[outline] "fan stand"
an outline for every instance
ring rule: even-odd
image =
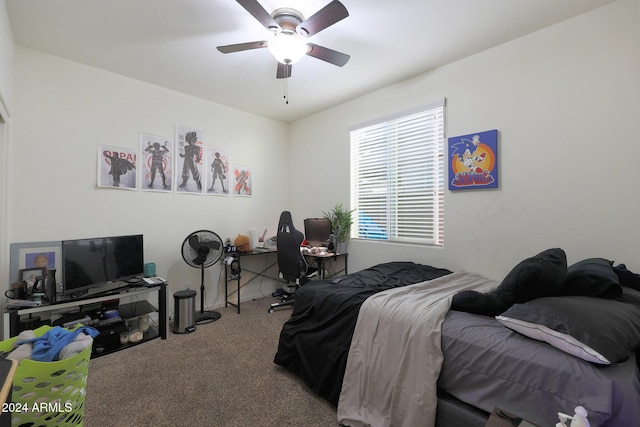
[[[200,312],[196,314],[195,324],[199,325],[204,324],[211,323],[221,318],[221,313],[214,311],[204,311],[204,293],[205,289],[204,282],[204,265],[201,265],[201,280],[200,295],[201,305]]]

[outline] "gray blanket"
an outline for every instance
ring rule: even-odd
[[[450,307],[452,295],[460,291],[470,289],[486,292],[495,288],[498,283],[471,273],[453,273],[446,276],[409,286],[381,292],[370,297],[362,305],[351,344],[337,412],[339,423],[348,426],[390,426],[397,427],[418,425],[427,427],[434,426],[437,401],[437,382],[443,360],[441,345],[441,325]]]

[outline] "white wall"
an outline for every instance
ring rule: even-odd
[[[499,280],[520,260],[550,247],[562,247],[567,253],[569,263],[594,256],[612,259],[640,272],[638,212],[640,205],[634,162],[638,144],[637,123],[640,111],[640,39],[637,0],[622,0],[592,12],[392,86],[299,121],[291,126],[291,176],[305,175],[310,151],[317,160],[317,172],[324,172],[322,184],[313,189],[317,197],[310,201],[306,196],[310,190],[308,182],[292,183],[290,195],[297,216],[301,217],[328,209],[338,201],[349,202],[349,127],[380,117],[412,108],[445,96],[447,100],[446,131],[448,137],[497,128],[499,132],[500,189],[494,190],[455,192],[445,191],[445,244],[443,249],[423,246],[378,244],[352,240],[349,244],[351,270],[355,271],[382,261],[409,260],[457,270],[473,271]]]
[[[19,47],[16,51],[16,101],[11,137],[10,209],[8,222],[10,242],[29,242],[143,233],[145,240],[145,261],[156,262],[158,274],[170,280],[170,293],[189,287],[198,290],[200,283],[199,270],[189,267],[180,256],[180,248],[188,233],[201,229],[212,230],[224,238],[248,233],[249,229],[268,229],[274,235],[280,210],[287,205],[288,170],[277,167],[288,159],[288,125],[239,111],[32,50]],[[251,166],[254,178],[253,198],[138,192],[96,187],[97,146],[102,144],[138,149],[139,131],[173,138],[176,122],[204,130],[204,144],[230,148],[231,162]],[[224,300],[221,291],[224,287],[219,264],[207,270],[207,306],[220,306]],[[251,288],[243,289],[243,297],[269,295],[275,286],[255,281]]]
[[[14,62],[14,44],[7,13],[5,0],[0,0],[0,216],[7,219],[8,211],[8,202],[7,197],[8,181],[9,149],[8,144],[9,114],[12,104],[14,84],[13,82]],[[8,225],[7,221],[3,220],[0,224],[0,271],[6,271],[9,267],[9,257],[7,233]],[[0,306],[0,314],[4,311]]]
[[[14,74],[14,43],[6,7],[6,0],[0,0],[0,115],[7,119],[11,113],[14,94],[13,78]]]

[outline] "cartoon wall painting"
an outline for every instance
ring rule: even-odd
[[[493,130],[448,138],[448,151],[450,160],[449,171],[449,189],[454,190],[488,188],[498,188],[498,165],[497,148],[498,130]]]
[[[140,189],[143,191],[150,191],[171,192],[173,181],[173,142],[171,138],[143,133],[140,133],[139,141],[140,147],[140,159],[141,185]]]
[[[221,195],[229,195],[229,186],[230,166],[229,162],[230,158],[229,150],[219,147],[211,146],[207,146],[205,150],[205,156],[204,165],[206,173],[206,184],[207,190],[206,194]]]
[[[232,187],[233,195],[238,196],[252,196],[253,186],[253,178],[251,168],[246,166],[238,165],[231,165],[232,176],[231,177],[232,181],[231,183]]]
[[[176,192],[186,193],[203,194],[204,189],[202,176],[203,170],[203,158],[204,154],[203,131],[189,127],[180,125],[176,125],[176,135],[175,139],[176,147],[176,166]]]
[[[136,172],[137,154],[136,150],[132,150],[120,147],[98,146],[98,186],[132,190],[136,190]]]

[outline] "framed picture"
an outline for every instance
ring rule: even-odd
[[[136,175],[137,151],[120,147],[104,146],[98,146],[98,165],[97,174],[98,172],[97,183],[98,187],[107,187],[130,190],[136,190]]]
[[[10,283],[22,281],[21,270],[30,269],[45,269],[45,274],[50,270],[55,269],[56,273],[56,282],[60,283],[62,274],[61,241],[50,241],[46,242],[16,243],[10,244]]]
[[[27,282],[27,288],[32,288],[37,278],[40,277],[44,280],[47,273],[47,269],[43,267],[44,268],[28,268],[19,270],[19,282]]]
[[[173,139],[145,133],[140,133],[139,141],[140,147],[140,165],[139,169],[141,177],[141,191],[150,191],[171,192],[173,183],[173,170],[174,165],[173,154]]]
[[[203,130],[197,129],[187,126],[176,124],[175,133],[175,187],[175,191],[179,193],[192,194],[204,194],[203,178],[204,134]]]
[[[449,168],[449,190],[493,188],[498,188],[498,130],[493,130],[448,138],[448,152],[450,161]]]
[[[229,184],[230,166],[229,161],[230,157],[229,150],[222,147],[207,146],[205,150],[205,162],[207,194],[222,195],[229,195]]]
[[[251,167],[240,165],[231,165],[230,169],[232,173],[231,179],[233,180],[232,184],[232,194],[235,196],[240,196],[251,197],[253,189],[253,177]]]

